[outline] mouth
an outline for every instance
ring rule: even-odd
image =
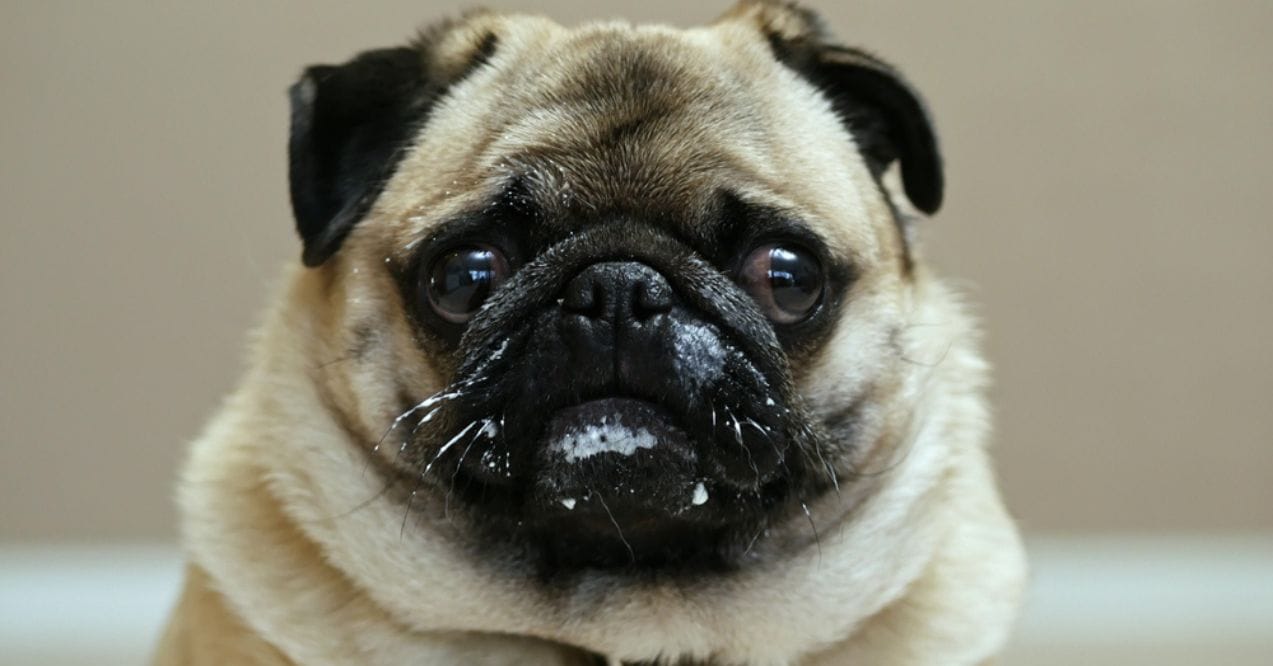
[[[567,516],[585,516],[599,510],[616,519],[621,516],[635,523],[648,522],[649,518],[682,514],[706,503],[700,500],[706,481],[698,469],[698,456],[685,431],[680,428],[667,410],[646,401],[607,397],[557,411],[547,424],[534,467],[538,470],[532,492],[532,504],[537,512]]]
[[[520,473],[492,484],[492,476],[475,474],[480,470],[489,471],[490,462],[474,458],[458,461],[452,490],[464,498],[478,524],[497,540],[514,543],[543,575],[587,569],[702,570],[732,568],[729,555],[738,541],[754,536],[766,512],[785,495],[788,480],[781,477],[766,485],[740,489],[723,481],[711,461],[711,450],[720,444],[702,437],[710,422],[696,429],[691,410],[674,409],[652,401],[626,397],[602,397],[550,411],[542,420],[531,454],[515,465]]]
[[[719,538],[720,517],[711,503],[714,486],[710,476],[700,468],[700,456],[691,438],[670,410],[650,402],[627,398],[602,398],[559,410],[548,420],[540,447],[529,507],[531,540],[539,544],[541,561],[547,566],[571,568],[634,565],[660,568],[706,558],[715,549],[709,544]]]

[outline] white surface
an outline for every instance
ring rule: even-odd
[[[1006,665],[1043,666],[1085,664],[1176,666],[1273,666],[1273,536],[1208,538],[1202,536],[1186,538],[1148,537],[1029,538],[1032,581],[1027,602],[1013,642],[1001,662]]]
[[[0,665],[69,666],[73,664],[119,665],[144,664],[164,619],[178,592],[183,567],[176,548],[163,546],[61,547],[37,547],[0,545]]]
[[[1030,599],[1013,644],[1002,664],[1030,666],[1073,664],[1257,666],[1273,665],[1273,537],[1195,538],[1038,538],[1030,540],[1033,581]],[[182,566],[176,549],[167,546],[51,547],[0,545],[0,665],[143,664],[178,590]]]

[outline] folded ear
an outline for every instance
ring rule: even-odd
[[[900,162],[901,178],[906,195],[917,210],[930,214],[940,209],[944,186],[941,159],[933,126],[922,98],[891,65],[861,50],[836,45],[819,16],[792,3],[763,0],[745,0],[727,16],[748,18],[758,24],[778,60],[810,81],[827,97],[848,128],[877,178],[896,160]]]
[[[445,23],[423,32],[410,46],[367,51],[342,64],[310,66],[289,90],[291,105],[291,132],[289,142],[289,185],[297,229],[304,245],[303,263],[311,267],[320,265],[333,255],[356,223],[365,216],[427,118],[428,112],[448,88],[491,54],[496,42],[493,33],[477,30],[471,21]]]
[[[426,103],[423,65],[419,51],[406,47],[366,52],[339,66],[320,65],[308,67],[289,91],[291,106],[291,133],[289,143],[289,175],[291,198],[297,229],[304,243],[303,260],[306,266],[318,266],[333,254],[358,220],[363,217],[391,174],[418,121],[423,118]]]

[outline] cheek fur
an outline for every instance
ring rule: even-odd
[[[816,355],[808,361],[804,372],[799,375],[798,389],[811,407],[823,417],[845,408],[846,404],[870,392],[873,386],[887,382],[889,377],[899,371],[900,354],[896,342],[897,332],[903,325],[899,299],[877,292],[860,292],[848,295],[833,330]]]

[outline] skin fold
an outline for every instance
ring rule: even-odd
[[[981,664],[1001,650],[1015,616],[1026,569],[1018,534],[1000,498],[987,450],[986,371],[975,326],[960,298],[926,267],[917,236],[943,195],[941,162],[928,110],[900,74],[871,54],[837,45],[813,13],[784,3],[743,1],[710,26],[687,30],[609,22],[566,29],[544,18],[479,12],[435,26],[407,46],[367,52],[344,64],[310,67],[292,89],[291,189],[304,261],[288,270],[253,341],[247,373],[192,447],[178,484],[188,562],[185,588],[156,654],[155,664]],[[815,298],[788,321],[765,282],[771,259],[817,274]],[[496,279],[472,306],[437,287],[446,261],[480,261]]]

